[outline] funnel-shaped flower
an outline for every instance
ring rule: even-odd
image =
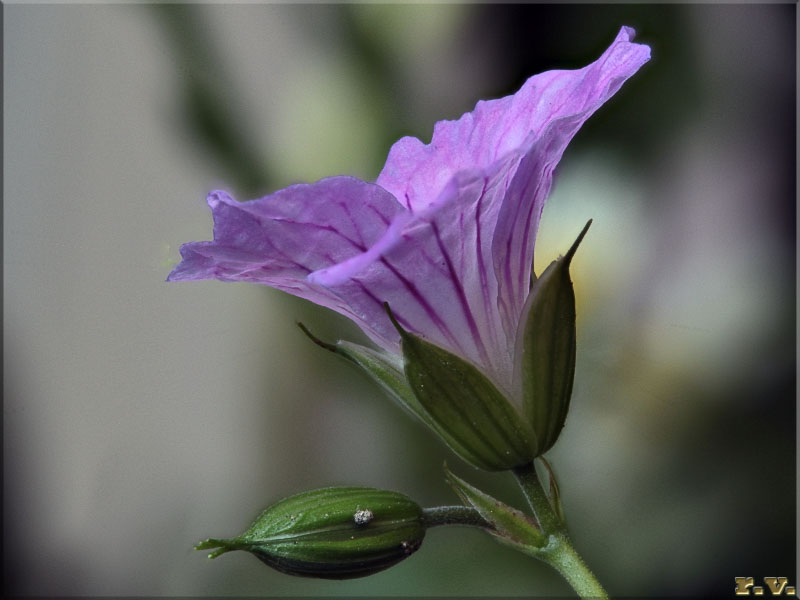
[[[294,185],[257,200],[238,204],[226,192],[214,191],[207,197],[214,216],[214,241],[189,243],[181,246],[182,261],[169,276],[169,280],[214,279],[262,283],[326,306],[354,320],[377,345],[391,354],[399,354],[401,337],[382,306],[387,301],[399,327],[475,364],[507,398],[514,394],[514,355],[517,330],[529,290],[535,238],[543,206],[551,186],[553,172],[566,147],[581,125],[649,59],[649,47],[631,42],[635,31],[624,26],[613,43],[597,61],[580,70],[550,71],[531,77],[515,95],[479,103],[459,120],[437,122],[430,145],[408,136],[395,143],[375,184],[344,176],[327,178],[316,183]]]

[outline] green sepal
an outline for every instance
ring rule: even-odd
[[[525,304],[517,333],[515,356],[515,384],[522,397],[525,416],[535,432],[537,443],[536,456],[540,455],[550,449],[556,441],[565,423],[571,397],[575,370],[576,344],[576,318],[574,289],[569,274],[570,263],[579,245],[591,224],[590,220],[567,253],[551,263],[533,284]]]
[[[343,357],[357,366],[383,389],[402,407],[419,419],[429,427],[457,454],[472,464],[476,464],[481,459],[471,454],[469,448],[465,447],[444,428],[435,422],[420,403],[407,381],[403,368],[402,358],[367,348],[354,343],[343,341],[333,344],[325,342],[314,336],[301,322],[297,324],[310,339],[322,347]]]
[[[385,304],[390,318],[401,336],[406,381],[429,418],[431,425],[460,457],[476,467],[492,471],[508,470],[531,461],[535,447],[533,431],[517,411],[486,375],[468,361],[403,329]]]
[[[554,471],[548,461],[542,456],[540,456],[536,459],[541,462],[548,474],[548,499],[553,510],[562,526],[566,527],[566,520],[560,494],[560,490],[555,475]]]
[[[332,579],[343,579],[367,576],[392,566],[409,556],[419,548],[425,535],[421,507],[403,494],[370,488],[338,487],[305,492],[285,499],[266,509],[242,535],[228,539],[212,538],[199,543],[194,549],[202,550],[218,548],[208,558],[213,558],[232,550],[246,550],[273,568],[291,575]]]
[[[403,370],[402,358],[383,352],[373,350],[355,343],[340,341],[335,344],[324,342],[312,334],[301,322],[297,324],[307,336],[318,345],[342,357],[356,365],[383,389],[402,407],[427,424],[431,424],[429,418],[408,385]]]
[[[446,480],[454,489],[465,505],[475,508],[483,519],[494,527],[484,530],[496,537],[499,542],[529,553],[534,549],[543,548],[547,543],[547,537],[542,533],[536,520],[532,517],[507,505],[464,481],[456,476],[444,465]]]

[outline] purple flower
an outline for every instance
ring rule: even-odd
[[[352,319],[378,346],[395,355],[400,353],[400,337],[381,304],[388,302],[400,326],[476,364],[506,395],[511,396],[516,332],[528,292],[536,233],[555,167],[566,147],[581,125],[649,59],[649,47],[632,43],[635,31],[625,26],[599,60],[580,70],[547,72],[531,77],[515,95],[479,103],[459,120],[437,122],[430,145],[408,136],[395,143],[375,184],[343,175],[311,183],[294,185],[257,200],[240,203],[223,191],[212,192],[207,199],[214,216],[214,241],[183,244],[182,261],[169,276],[168,281],[210,279],[262,283],[326,306]]]

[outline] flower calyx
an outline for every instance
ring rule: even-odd
[[[426,413],[429,424],[459,456],[472,465],[490,471],[508,470],[531,461],[535,445],[535,434],[516,409],[488,377],[469,361],[419,337],[403,329],[392,313],[387,303],[383,305],[402,339],[403,367],[405,378],[418,404]]]
[[[302,324],[298,324],[305,334],[320,346],[341,356],[356,365],[388,393],[400,405],[427,425],[461,458],[477,468],[492,471],[510,470],[517,466],[529,463],[534,457],[534,433],[519,412],[486,376],[468,361],[403,329],[385,304],[389,317],[401,335],[403,355],[399,357],[344,341],[332,344],[319,340]]]

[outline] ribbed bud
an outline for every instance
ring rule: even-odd
[[[285,499],[266,509],[242,535],[229,539],[209,539],[197,545],[195,549],[217,549],[208,556],[214,558],[233,549],[248,551],[273,568],[291,575],[333,579],[355,578],[370,575],[392,566],[409,556],[420,547],[425,533],[421,519],[423,510],[404,494],[369,488],[340,487],[309,491]]]

